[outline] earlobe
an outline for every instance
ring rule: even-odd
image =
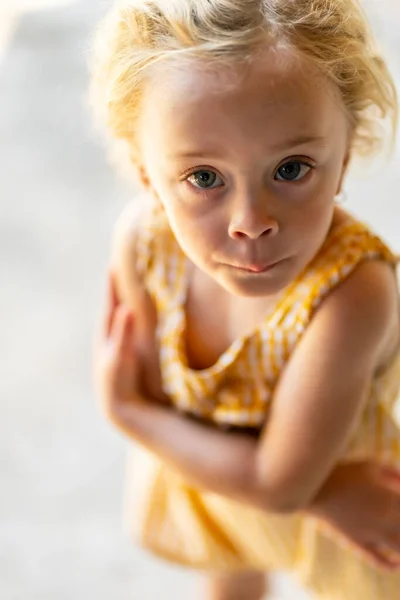
[[[151,184],[150,179],[144,166],[140,164],[137,168],[138,175],[140,183],[141,183],[146,190],[147,191],[151,191]]]
[[[147,171],[143,165],[139,165],[137,168],[137,172],[139,180],[142,185],[144,189],[156,202],[160,202],[158,194],[153,185]]]
[[[345,155],[339,180],[337,189],[336,194],[337,197],[342,197],[344,193],[343,192],[343,184],[349,165],[351,156],[350,153],[350,149]]]

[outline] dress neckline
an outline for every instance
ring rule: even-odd
[[[190,279],[190,262],[176,241],[176,250],[183,262],[181,287],[178,295],[176,309],[176,325],[174,329],[172,343],[177,351],[180,363],[185,372],[205,379],[209,379],[223,371],[228,365],[232,364],[245,345],[259,333],[261,329],[273,329],[279,321],[282,310],[286,305],[287,299],[291,297],[297,286],[301,284],[307,272],[312,269],[314,264],[334,240],[347,229],[365,230],[361,223],[352,220],[340,223],[331,229],[319,251],[293,282],[288,285],[282,292],[274,307],[261,319],[259,324],[249,332],[240,336],[230,344],[218,358],[215,363],[203,369],[195,369],[190,366],[186,349],[185,336],[187,329],[187,317],[186,308]]]

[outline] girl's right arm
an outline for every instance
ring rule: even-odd
[[[118,219],[114,228],[111,252],[111,269],[114,275],[119,298],[135,316],[135,354],[140,360],[140,381],[143,392],[155,399],[164,402],[168,400],[162,389],[161,372],[158,358],[159,354],[156,338],[157,315],[154,304],[137,270],[137,239],[151,202],[149,197],[141,194],[125,207]]]

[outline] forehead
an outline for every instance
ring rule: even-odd
[[[303,60],[287,51],[267,51],[247,63],[235,66],[218,63],[210,65],[194,61],[183,65],[179,68],[167,68],[155,76],[147,91],[143,115],[143,124],[146,135],[161,145],[177,146],[193,145],[237,143],[258,144],[265,146],[266,141],[275,144],[284,138],[289,138],[295,135],[303,136],[328,137],[335,134],[346,121],[342,104],[335,89],[325,78]]]

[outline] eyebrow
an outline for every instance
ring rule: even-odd
[[[325,136],[311,135],[304,135],[298,137],[289,139],[273,147],[275,151],[278,150],[288,148],[293,148],[304,145],[310,143],[327,143],[327,139]]]
[[[286,149],[292,149],[311,143],[327,144],[327,139],[325,136],[309,135],[305,135],[289,139],[272,147],[272,151],[282,151]],[[216,158],[221,157],[221,153],[210,149],[210,151],[205,150],[199,151],[187,151],[172,153],[167,158],[185,157],[186,158],[208,158],[212,157]]]

